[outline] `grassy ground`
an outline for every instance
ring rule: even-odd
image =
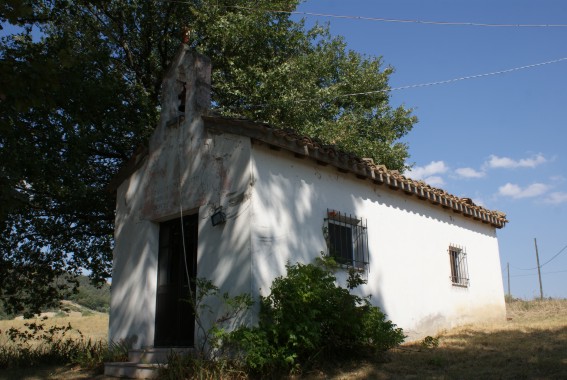
[[[418,343],[405,345],[388,353],[381,361],[362,360],[304,374],[306,379],[567,379],[567,300],[548,300],[544,301],[518,301],[508,304],[508,320],[496,324],[484,325],[466,326],[444,332],[438,336],[438,347],[427,348]],[[7,379],[106,379],[101,375],[66,367],[50,367],[41,369],[12,371],[0,370],[0,380]],[[95,315],[83,318],[75,317],[49,319],[61,323],[70,323],[75,327],[100,337],[105,336],[108,322],[106,315]],[[0,321],[0,331],[6,329],[7,325],[4,321]]]
[[[567,300],[547,300],[545,301],[517,301],[507,305],[508,313],[507,321],[489,325],[464,326],[444,332],[438,336],[438,347],[427,348],[418,343],[405,345],[388,353],[383,363],[364,362],[350,363],[342,368],[335,368],[324,373],[311,373],[310,378],[350,379],[567,379]]]
[[[67,334],[71,337],[80,338],[78,331],[82,333],[84,338],[89,339],[107,341],[108,331],[108,314],[88,311],[84,317],[79,311],[70,311],[66,316],[62,313],[45,313],[48,317],[45,321],[41,318],[27,320],[23,320],[18,318],[14,320],[0,320],[0,347],[6,344],[10,344],[6,331],[13,327],[21,330],[25,329],[24,323],[45,323],[46,326],[67,326],[69,323],[74,329]],[[68,366],[46,366],[41,368],[7,369],[0,369],[0,380],[24,379],[28,380],[59,379],[73,380],[86,379],[105,379],[94,371],[84,371],[79,368]]]
[[[43,322],[48,326],[66,326],[70,323],[74,330],[78,330],[87,338],[91,338],[94,340],[102,340],[106,341],[108,336],[108,314],[104,313],[99,313],[93,312],[86,316],[84,316],[77,312],[72,312],[67,316],[55,315],[42,322],[41,318],[27,320],[18,319],[12,320],[0,320],[0,331],[3,331],[0,335],[0,344],[7,342],[7,336],[3,333],[11,327],[14,327],[20,329],[24,327],[24,323],[35,322],[39,323]],[[72,332],[72,336],[78,336],[76,331]]]

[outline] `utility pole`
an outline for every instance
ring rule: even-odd
[[[540,299],[543,300],[543,292],[541,275],[539,259],[538,251],[537,242],[536,238],[534,238],[534,242],[536,254],[536,258],[537,264],[538,273],[540,292]]]
[[[510,282],[510,275],[509,266],[509,262],[507,262],[507,272],[508,288],[508,297],[509,301],[511,301],[511,297]]]

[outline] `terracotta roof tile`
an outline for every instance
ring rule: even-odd
[[[299,156],[309,157],[322,164],[329,164],[344,172],[350,172],[362,179],[369,179],[378,184],[384,184],[395,190],[402,190],[406,194],[411,196],[415,195],[420,199],[464,215],[497,228],[503,228],[508,221],[505,213],[476,205],[470,198],[461,198],[448,193],[442,189],[433,187],[420,180],[414,180],[405,176],[394,170],[389,170],[383,165],[375,164],[371,158],[360,158],[352,154],[338,149],[334,146],[322,144],[319,140],[298,134],[294,130],[274,128],[267,124],[254,122],[243,119],[227,118],[215,115],[202,115],[206,128],[218,131],[246,136],[266,144],[273,148],[289,150]]]

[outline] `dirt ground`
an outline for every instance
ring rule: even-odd
[[[345,365],[310,374],[307,378],[318,379],[516,379],[567,379],[567,300],[545,300],[543,301],[516,301],[507,305],[507,320],[489,325],[469,325],[442,332],[432,341],[439,343],[435,348],[431,343],[429,347],[421,342],[404,345],[388,353],[381,362],[365,361],[352,362]]]
[[[359,360],[338,364],[332,367],[311,371],[294,378],[317,379],[500,379],[567,379],[567,300],[546,300],[542,301],[516,301],[507,305],[508,317],[506,321],[488,325],[469,325],[443,332],[426,343],[422,342],[406,344],[389,352],[378,360]],[[50,368],[20,370],[16,371],[0,370],[0,380],[9,379],[43,380],[66,379],[94,379],[103,380],[110,379],[94,372],[68,367],[48,367]]]

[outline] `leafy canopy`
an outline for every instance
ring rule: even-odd
[[[393,68],[383,68],[380,59],[348,51],[342,39],[331,37],[326,27],[318,26],[308,29],[285,13],[273,13],[265,10],[294,10],[300,0],[198,0],[178,1],[156,0],[8,0],[0,3],[0,22],[19,26],[19,30],[1,38],[0,47],[0,300],[15,311],[30,307],[34,309],[56,300],[61,292],[54,280],[64,273],[79,274],[83,268],[91,270],[93,279],[101,281],[110,275],[115,196],[106,190],[106,185],[138,144],[143,143],[152,131],[159,113],[161,80],[179,44],[183,29],[190,28],[193,49],[211,57],[213,65],[213,108],[225,115],[236,115],[296,130],[398,170],[403,170],[408,153],[400,138],[410,131],[416,120],[404,107],[392,108],[389,103],[388,80]],[[384,90],[365,96],[343,95],[377,90]],[[23,292],[36,296],[22,299]]]

